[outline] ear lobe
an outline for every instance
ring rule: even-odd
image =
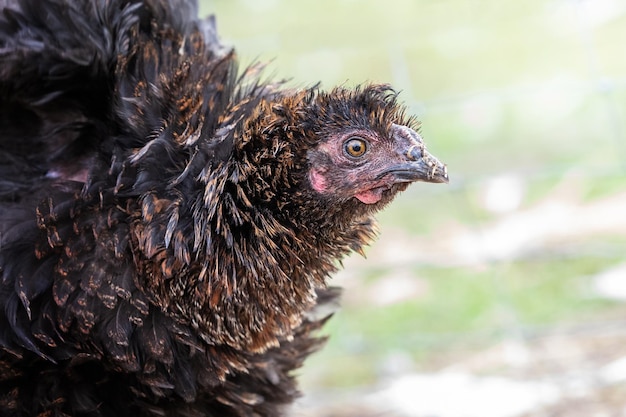
[[[326,178],[321,171],[317,169],[312,169],[309,174],[309,178],[312,188],[316,191],[320,193],[325,193],[328,189],[328,183]]]

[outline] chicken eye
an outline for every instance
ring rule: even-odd
[[[367,149],[367,145],[366,141],[357,137],[353,137],[349,139],[344,143],[344,149],[347,154],[352,157],[361,157],[366,153]]]

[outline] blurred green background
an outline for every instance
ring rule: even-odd
[[[200,14],[216,14],[221,40],[237,49],[242,67],[254,61],[269,61],[267,77],[290,79],[291,86],[309,86],[319,81],[326,87],[374,82],[390,83],[402,92],[400,97],[422,122],[422,133],[431,152],[449,165],[450,185],[415,184],[380,215],[381,237],[369,251],[367,260],[352,256],[331,284],[345,287],[343,309],[329,322],[330,341],[324,350],[312,357],[301,372],[305,390],[346,389],[375,385],[388,375],[441,370],[495,346],[521,346],[532,365],[535,345],[556,334],[578,335],[568,343],[585,345],[584,341],[626,317],[622,300],[626,293],[624,258],[626,246],[626,53],[626,2],[614,0],[535,0],[517,1],[485,0],[317,0],[203,0]],[[519,355],[479,370],[487,374],[510,365]],[[619,357],[618,348],[600,352],[591,347],[588,356]],[[621,331],[613,330],[609,337],[623,337]],[[585,366],[580,362],[564,366]]]

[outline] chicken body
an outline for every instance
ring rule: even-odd
[[[362,249],[375,235],[372,216],[412,181],[447,182],[446,168],[426,151],[412,118],[406,117],[390,87],[377,85],[323,92],[316,87],[297,91],[258,81],[255,66],[238,73],[234,52],[219,44],[212,19],[198,20],[196,3],[182,0],[97,0],[86,2],[64,0],[2,0],[0,26],[0,416],[278,416],[298,394],[292,371],[323,342],[313,334],[326,320],[317,307],[336,301],[337,292],[324,283],[344,255]]]

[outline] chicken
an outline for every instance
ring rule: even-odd
[[[325,285],[340,260],[352,251],[360,252],[376,233],[372,216],[414,181],[447,182],[446,167],[426,151],[414,118],[407,116],[394,91],[387,85],[367,85],[352,89],[290,89],[280,83],[261,82],[258,64],[239,72],[234,52],[218,41],[213,19],[198,20],[195,2],[182,0],[0,0],[0,353],[0,416],[280,416],[298,394],[293,371],[324,342],[315,333],[329,317],[322,307],[336,302],[338,291]]]

